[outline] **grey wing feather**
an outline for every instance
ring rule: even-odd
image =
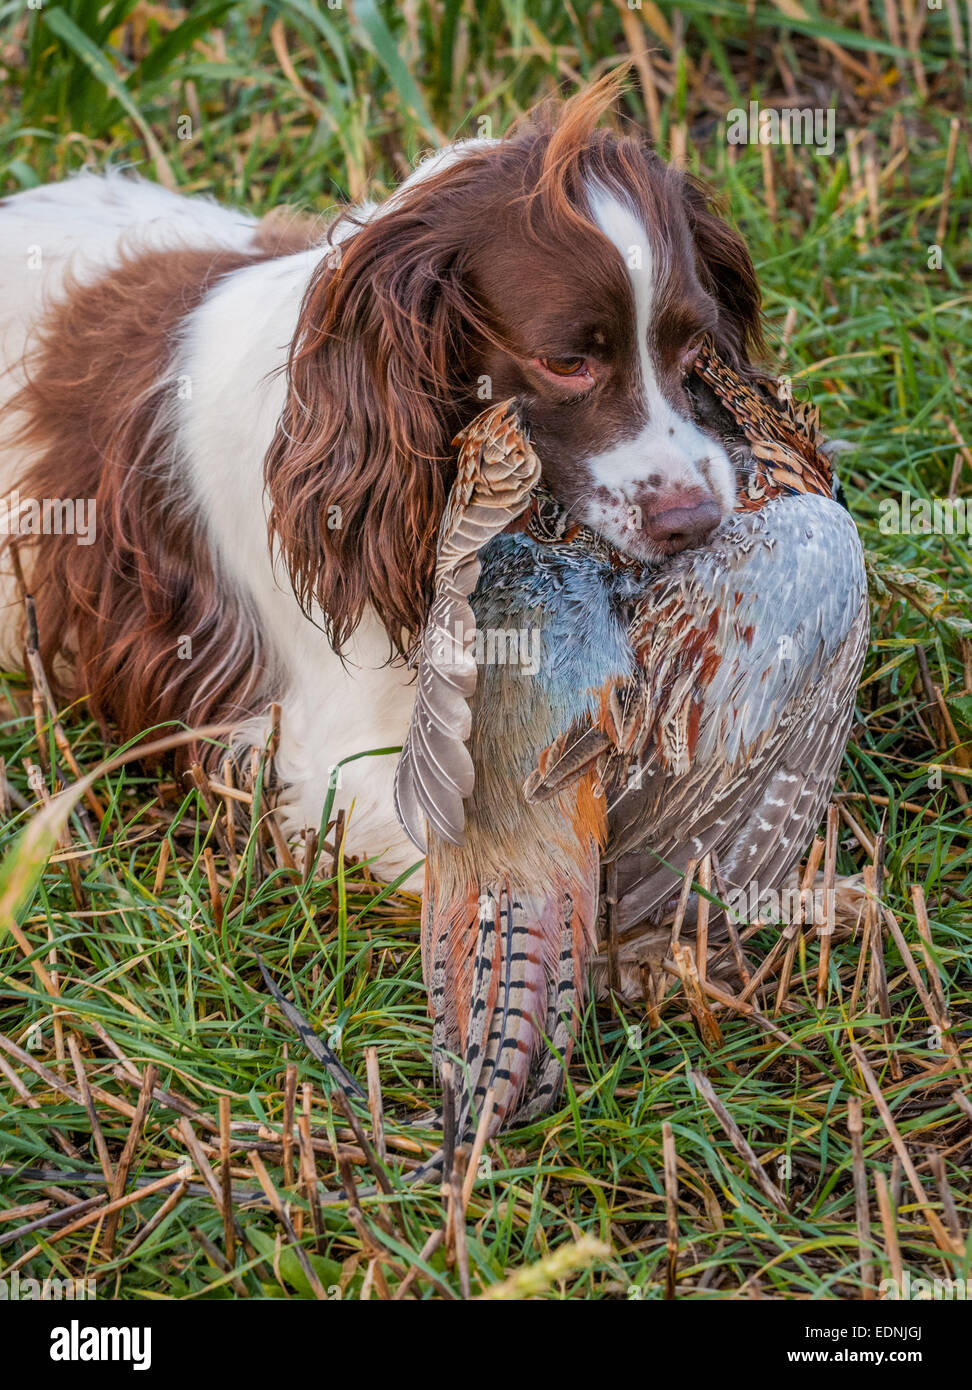
[[[775,887],[802,852],[829,798],[852,720],[856,688],[867,645],[868,618],[863,557],[857,533],[847,513],[827,499],[812,495],[789,498],[736,520],[724,544],[694,555],[689,585],[675,574],[667,585],[684,584],[687,607],[695,607],[700,625],[718,611],[721,661],[703,696],[697,747],[686,770],[675,774],[648,755],[640,782],[609,797],[610,834],[607,857],[617,858],[627,889],[617,914],[618,929],[633,925],[655,911],[678,887],[686,862],[715,849],[730,887],[758,880],[762,889]],[[752,634],[749,642],[738,640],[740,627]]]
[[[464,801],[473,792],[473,764],[466,745],[472,727],[469,700],[476,689],[475,619],[469,599],[480,577],[479,555],[485,545],[523,512],[540,477],[540,463],[524,435],[513,402],[505,402],[479,417],[463,433],[458,475],[440,524],[433,603],[419,644],[416,698],[408,733],[396,773],[395,800],[400,821],[413,842],[425,852],[427,823],[443,839],[460,847],[464,842]]]

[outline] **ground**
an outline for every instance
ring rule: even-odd
[[[113,753],[82,703],[62,711],[59,737],[36,679],[4,673],[0,744],[5,766],[0,881],[0,1263],[3,1276],[96,1278],[99,1298],[384,1297],[403,1289],[408,1297],[861,1299],[890,1277],[967,1278],[972,1205],[969,741],[972,737],[972,584],[966,528],[921,503],[969,495],[970,267],[969,32],[956,6],[839,3],[605,3],[415,0],[408,4],[222,3],[184,10],[144,3],[69,3],[35,12],[8,6],[0,41],[5,113],[0,117],[0,191],[10,193],[89,163],[132,163],[159,181],[263,211],[283,202],[315,210],[391,186],[423,150],[457,134],[496,134],[535,100],[634,59],[624,113],[719,190],[758,264],[774,361],[820,407],[826,434],[847,442],[838,464],[871,564],[874,634],[838,790],[841,874],[863,870],[883,844],[882,918],[862,962],[862,927],[833,947],[823,1004],[817,1005],[818,942],[801,940],[779,1014],[774,976],[759,1000],[776,1033],[727,1006],[700,1024],[674,994],[655,1020],[637,1008],[588,1010],[562,1105],[552,1116],[489,1144],[441,1245],[445,1202],[437,1187],[403,1188],[400,1176],[438,1141],[415,1122],[434,1101],[415,897],[382,889],[339,854],[341,824],[328,817],[320,878],[296,873],[268,832],[266,787],[232,803],[159,770],[124,764],[99,776],[52,841],[37,808],[55,790]],[[384,1110],[389,1194],[373,1198],[364,1150],[262,981],[255,952],[363,1085],[372,1047]],[[726,142],[750,101],[818,109],[822,148]],[[308,1171],[337,1190],[339,1158],[361,1189],[360,1206],[308,1202]],[[293,1108],[309,1115],[310,1145],[280,1144]],[[129,1196],[116,1217],[73,1205],[106,1195]],[[755,960],[769,952],[780,930],[771,923],[749,939]]]

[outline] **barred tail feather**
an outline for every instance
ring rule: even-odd
[[[434,1022],[434,1044],[438,1054],[456,1052],[465,1064],[456,1134],[462,1142],[472,1137],[488,1091],[492,1088],[495,1102],[490,1128],[492,1134],[517,1115],[535,1116],[549,1109],[559,1092],[565,1062],[569,1060],[577,1014],[583,1004],[584,978],[595,935],[596,884],[593,870],[588,884],[571,883],[540,894],[524,892],[510,882],[487,884],[446,905],[427,901],[425,956]]]

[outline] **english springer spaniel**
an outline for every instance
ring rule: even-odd
[[[453,436],[490,401],[518,396],[550,491],[578,519],[633,556],[652,561],[705,539],[734,506],[733,469],[720,441],[694,420],[683,382],[705,333],[728,362],[745,369],[760,346],[759,293],[748,251],[691,177],[665,165],[641,140],[597,128],[618,87],[608,79],[561,105],[541,108],[502,141],[464,141],[427,158],[383,204],[350,207],[334,220],[255,218],[118,173],[82,175],[8,198],[0,206],[0,508],[0,661],[21,661],[22,611],[7,546],[15,541],[37,608],[43,653],[65,696],[86,695],[95,714],[125,739],[161,726],[235,723],[235,744],[263,744],[271,700],[283,707],[277,767],[287,831],[317,826],[334,768],[348,755],[402,744],[414,693],[405,658],[426,616],[439,518],[453,477]],[[389,879],[415,861],[393,806],[394,754],[345,765],[339,802],[351,806],[347,846]]]

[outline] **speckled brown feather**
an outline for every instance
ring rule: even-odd
[[[706,340],[695,364],[694,373],[712,389],[744,434],[757,465],[755,480],[737,495],[737,510],[755,510],[772,498],[787,493],[812,493],[832,497],[833,477],[830,461],[821,449],[819,439],[819,412],[815,406],[794,401],[791,391],[782,379],[776,383],[775,398],[769,395],[768,382],[761,389],[743,378],[717,356],[710,341]]]

